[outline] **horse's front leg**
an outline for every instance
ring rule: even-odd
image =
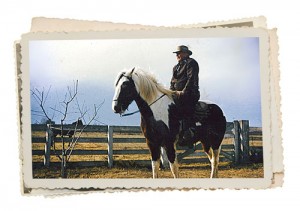
[[[169,167],[169,162],[166,151],[164,147],[161,147],[161,159],[162,167],[166,169],[170,168]],[[160,167],[161,169],[161,166]]]
[[[170,168],[174,178],[179,178],[179,167],[178,163],[175,149],[174,144],[170,144],[166,146],[166,152],[168,157]]]
[[[159,160],[154,160],[150,161],[152,162],[152,169],[153,179],[159,178],[158,177],[158,173],[160,164],[160,160],[158,159]]]
[[[171,173],[172,172],[174,178],[179,178],[179,167],[177,159],[177,156],[172,164],[172,162],[170,162]]]
[[[159,146],[153,146],[152,144],[148,144],[149,150],[150,148],[151,158],[152,169],[153,179],[158,178],[158,174],[160,163],[160,157],[161,153],[160,148]]]

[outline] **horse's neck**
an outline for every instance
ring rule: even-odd
[[[153,114],[153,113],[150,107],[146,101],[139,95],[138,94],[135,100],[141,114],[144,118],[148,118],[154,115]]]
[[[169,125],[169,119],[168,110],[169,106],[172,102],[172,100],[167,96],[163,96],[164,94],[158,91],[155,98],[153,102],[148,102],[145,100],[140,96],[136,99],[137,106],[138,106],[142,116],[145,118],[148,118],[153,116],[156,121],[163,121],[168,127]]]

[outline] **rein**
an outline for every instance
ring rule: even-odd
[[[126,116],[131,116],[132,115],[140,112],[140,110],[135,111],[130,113],[120,115],[123,117]],[[167,94],[164,94],[162,95],[157,99],[155,101],[148,105],[149,107],[158,101],[166,95]]]

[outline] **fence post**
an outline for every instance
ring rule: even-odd
[[[249,161],[249,120],[242,120],[241,122],[240,120],[241,134],[241,138],[242,154],[242,162],[244,163],[248,163]]]
[[[232,123],[234,123],[234,154],[235,162],[237,165],[240,161],[241,142],[240,137],[240,128],[239,121],[236,120]]]
[[[50,127],[50,124],[47,124],[46,135],[45,151],[44,158],[44,166],[49,167],[50,165],[50,160],[51,150],[51,146],[53,142],[53,133]]]
[[[108,124],[108,166],[110,169],[113,165],[113,126],[109,126]]]

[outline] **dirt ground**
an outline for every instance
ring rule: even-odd
[[[119,165],[117,165],[112,168],[104,167],[79,167],[73,168],[71,167],[67,168],[67,178],[109,178],[113,179],[118,178],[152,178],[152,171],[150,167],[126,167]],[[221,162],[219,168],[219,178],[264,178],[263,163],[255,164],[234,165],[226,162]],[[204,163],[196,165],[180,164],[180,178],[209,178],[210,174],[210,163]],[[60,178],[60,167],[51,167],[49,168],[41,167],[33,169],[33,178]],[[159,178],[172,178],[172,175],[170,169],[161,169],[159,172]]]

